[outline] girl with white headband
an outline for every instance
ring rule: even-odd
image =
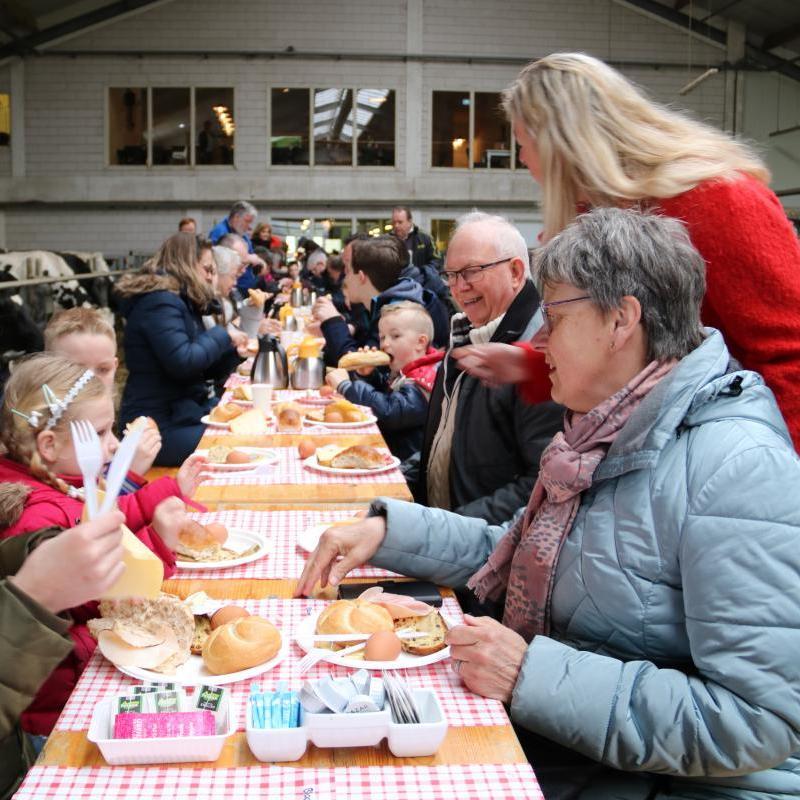
[[[8,381],[0,414],[0,441],[5,452],[0,459],[0,539],[49,527],[70,528],[80,521],[83,510],[82,489],[83,482],[70,433],[70,420],[87,420],[97,431],[105,463],[110,460],[119,443],[113,434],[114,410],[110,390],[91,371],[54,354],[39,354],[19,364]],[[165,578],[174,573],[174,548],[179,530],[187,522],[183,499],[193,496],[200,482],[205,459],[195,456],[186,460],[175,478],[164,477],[117,501],[129,528],[164,562]],[[69,610],[75,623],[69,631],[75,645],[72,653],[52,674],[22,717],[22,728],[34,735],[48,735],[96,645],[83,622],[97,614],[95,602]]]

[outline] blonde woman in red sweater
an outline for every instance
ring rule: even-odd
[[[797,450],[800,446],[800,269],[800,243],[777,198],[768,187],[770,171],[750,148],[723,132],[655,103],[621,74],[598,59],[582,54],[552,54],[527,65],[504,93],[503,104],[519,145],[518,157],[542,188],[545,242],[563,229],[582,211],[601,206],[632,207],[653,210],[681,220],[707,265],[707,289],[702,308],[703,324],[720,329],[732,354],[744,367],[761,373],[775,394]],[[496,344],[463,349],[460,366],[488,382],[522,382],[532,399],[549,390],[543,358],[523,343],[520,349]],[[559,308],[545,309],[554,325],[559,321]]]

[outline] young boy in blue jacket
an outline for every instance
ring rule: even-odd
[[[348,400],[354,403],[370,407],[378,420],[378,424],[393,454],[403,461],[421,450],[428,409],[428,403],[439,362],[444,355],[430,346],[433,336],[433,321],[423,306],[413,301],[401,301],[382,307],[378,324],[380,349],[390,357],[388,381],[380,388],[353,376],[344,369],[333,369],[327,375],[326,382]],[[361,375],[372,373],[372,369],[358,370]]]
[[[406,300],[416,302],[426,309],[433,322],[433,337],[430,341],[437,346],[445,346],[449,340],[449,318],[446,310],[436,295],[412,279],[399,277],[408,260],[408,254],[403,244],[395,236],[381,236],[355,240],[346,246],[343,252],[344,271],[343,292],[349,305],[362,304],[367,313],[363,325],[349,326],[329,297],[319,297],[313,308],[313,316],[326,340],[325,357],[327,365],[336,366],[341,357],[362,347],[375,347],[378,343],[378,322],[383,306]]]

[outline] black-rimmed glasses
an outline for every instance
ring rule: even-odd
[[[480,282],[484,276],[484,271],[501,264],[511,261],[515,257],[506,257],[490,263],[468,267],[460,270],[443,270],[439,273],[449,286],[455,286],[460,278],[465,284],[472,284]]]

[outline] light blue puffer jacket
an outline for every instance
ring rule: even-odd
[[[623,797],[648,797],[641,772],[670,775],[671,798],[800,798],[800,635],[800,464],[772,395],[757,373],[728,371],[729,355],[719,332],[708,330],[709,336],[652,391],[619,434],[586,494],[558,562],[552,602],[552,636],[537,636],[528,648],[509,711],[517,724],[612,767],[640,774]],[[458,588],[483,564],[503,531],[478,520],[382,498],[373,509],[387,514],[387,536],[372,563]]]

